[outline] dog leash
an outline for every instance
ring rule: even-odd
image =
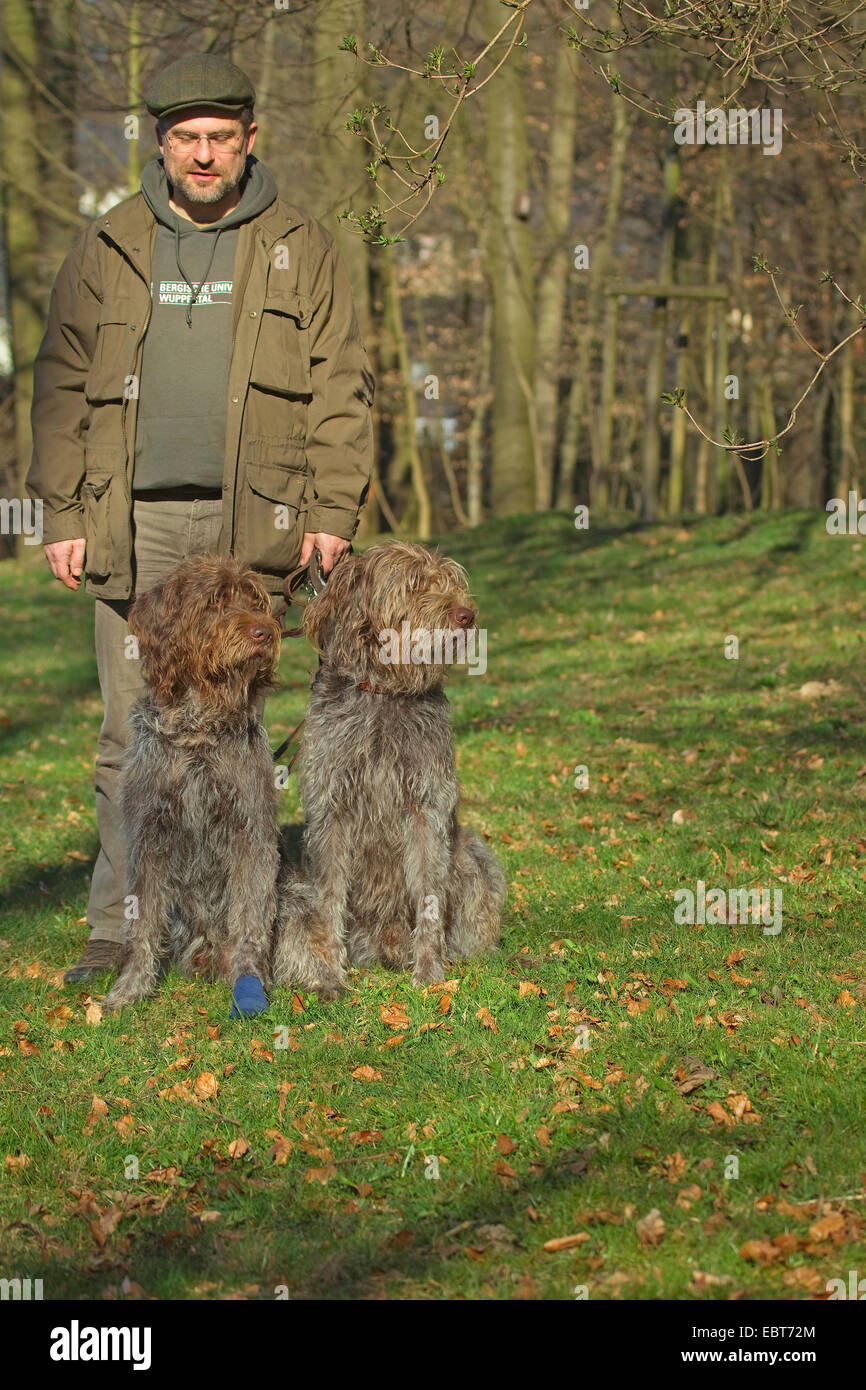
[[[298,602],[299,596],[302,592],[306,594],[307,601],[321,592],[327,582],[327,577],[322,573],[320,552],[315,547],[308,564],[299,566],[286,577],[283,587],[288,607]],[[277,763],[304,727],[305,720],[302,720],[283,741],[273,754],[273,761]],[[302,624],[294,628],[281,630],[281,637],[297,637],[303,635]],[[300,751],[300,743],[292,755],[287,766],[287,776],[291,772]]]

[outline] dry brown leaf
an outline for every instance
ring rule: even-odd
[[[707,1104],[706,1111],[717,1123],[725,1125],[727,1127],[732,1127],[736,1122],[735,1118],[729,1114],[717,1100]]]
[[[14,1155],[5,1155],[5,1166],[14,1171],[20,1171],[31,1166],[33,1161],[26,1153],[20,1152]]]
[[[579,1080],[589,1088],[596,1091],[602,1089],[602,1083],[581,1070],[575,1070],[567,1072],[567,1075],[575,1079]]]
[[[332,1162],[322,1167],[309,1169],[305,1172],[303,1182],[308,1183],[318,1182],[323,1186],[327,1184],[330,1179],[336,1175],[337,1171],[336,1167]]]
[[[740,1256],[747,1261],[754,1263],[768,1264],[781,1257],[783,1252],[769,1240],[763,1239],[755,1239],[745,1242],[739,1251]]]
[[[248,1141],[242,1136],[238,1137],[229,1143],[228,1150],[229,1157],[234,1160],[241,1158],[250,1151]]]
[[[93,1093],[90,1113],[84,1128],[84,1133],[90,1132],[98,1123],[103,1118],[108,1115],[108,1107],[107,1103],[95,1094]]]
[[[687,1212],[702,1196],[702,1190],[697,1184],[693,1184],[679,1191],[676,1201],[677,1206]]]
[[[549,1253],[554,1253],[572,1248],[585,1242],[590,1239],[590,1234],[586,1232],[580,1232],[571,1235],[552,1239],[544,1243],[543,1249]]]
[[[666,1171],[668,1182],[674,1184],[678,1182],[685,1176],[688,1166],[688,1162],[678,1150],[676,1153],[668,1155],[661,1161]]]
[[[659,1210],[654,1208],[636,1223],[636,1229],[641,1245],[656,1245],[660,1243],[665,1233],[665,1223]]]
[[[64,1028],[69,1020],[74,1017],[74,1011],[66,1004],[61,1004],[51,1008],[46,1009],[45,1014],[46,1021],[50,1027],[57,1028]]]
[[[195,1079],[193,1086],[194,1093],[201,1100],[212,1099],[216,1097],[218,1090],[218,1081],[214,1074],[210,1072],[201,1072]]]
[[[695,1293],[699,1292],[706,1288],[728,1286],[735,1282],[731,1276],[721,1276],[697,1270],[693,1270],[691,1277],[690,1292]]]
[[[364,1064],[357,1067],[350,1073],[352,1077],[359,1080],[372,1081],[377,1081],[382,1079],[382,1074],[369,1065]]]
[[[802,1266],[786,1270],[782,1273],[782,1281],[786,1286],[816,1293],[826,1288],[826,1280],[816,1269],[806,1266]]]
[[[813,1224],[809,1229],[809,1236],[813,1242],[821,1242],[830,1238],[837,1233],[844,1231],[845,1225],[845,1218],[840,1213],[830,1213]]]
[[[482,1027],[498,1033],[498,1028],[494,1017],[486,1007],[480,1007],[476,1014],[476,1018],[481,1021]]]
[[[399,1002],[393,1002],[387,1006],[383,1004],[379,1005],[380,1020],[387,1026],[396,1029],[405,1029],[411,1025],[411,1019],[406,1011],[406,1006]]]
[[[277,1130],[271,1129],[265,1131],[265,1137],[272,1139],[274,1143],[268,1155],[277,1166],[284,1166],[294,1147],[294,1143]]]
[[[88,1225],[94,1239],[100,1248],[104,1246],[107,1239],[115,1230],[122,1216],[122,1209],[118,1204],[114,1204],[96,1220],[90,1221]]]

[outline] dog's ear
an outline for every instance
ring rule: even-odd
[[[345,553],[333,568],[323,588],[305,607],[302,625],[304,632],[319,655],[324,655],[323,646],[327,641],[329,630],[337,613],[346,610],[351,596],[357,585],[365,562],[364,556]]]
[[[148,645],[153,629],[155,618],[153,590],[136,597],[128,612],[127,621],[129,630],[136,638],[142,647]]]

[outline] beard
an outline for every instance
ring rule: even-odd
[[[207,205],[219,202],[241,182],[245,172],[245,159],[237,173],[226,173],[217,177],[205,185],[199,185],[189,175],[189,171],[173,173],[167,170],[169,179],[174,187],[179,189],[185,198],[190,202]]]

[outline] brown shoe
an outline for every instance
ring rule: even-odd
[[[76,964],[63,974],[64,984],[74,983],[101,975],[110,970],[117,970],[120,966],[123,958],[124,950],[122,944],[106,939],[89,940],[82,955]]]

